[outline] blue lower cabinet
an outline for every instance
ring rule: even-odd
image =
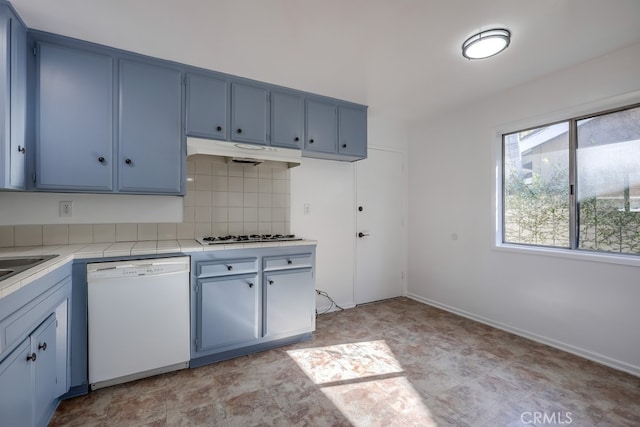
[[[57,344],[57,323],[55,314],[52,314],[0,364],[0,412],[3,423],[9,426],[45,426],[55,409],[59,395],[57,381],[58,377]],[[62,375],[66,376],[66,367]]]
[[[68,376],[70,360],[68,350],[68,321],[71,293],[70,266],[66,266],[56,270],[0,300],[0,426],[46,426],[58,404],[60,396],[68,391]]]
[[[198,300],[198,329],[197,347],[198,351],[203,351],[241,345],[247,343],[252,343],[260,337],[258,317],[260,312],[259,307],[259,297],[258,278],[256,274],[220,277],[198,280],[197,286]]]
[[[54,402],[57,397],[57,386],[56,382],[57,378],[56,343],[56,318],[54,313],[31,335],[31,361],[34,367],[35,403],[34,407],[35,425],[46,425],[50,415],[54,409]]]
[[[315,328],[315,245],[301,245],[289,247],[259,248],[207,251],[190,254],[192,261],[192,349],[190,366],[195,367],[308,339]]]
[[[265,321],[265,337],[278,338],[304,333],[314,328],[315,310],[308,309],[315,306],[315,298],[313,272],[311,268],[297,270],[287,270],[265,273],[263,283],[266,306]]]
[[[33,386],[31,382],[32,363],[27,359],[31,352],[30,338],[26,338],[5,360],[0,363],[0,415],[3,425],[12,426],[30,426],[34,424],[33,417]]]

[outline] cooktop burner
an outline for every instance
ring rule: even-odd
[[[292,234],[252,234],[250,235],[236,235],[214,236],[204,237],[200,239],[196,239],[200,244],[205,245],[227,244],[242,243],[269,242],[292,241],[298,241],[303,239]]]

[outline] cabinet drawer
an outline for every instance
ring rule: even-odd
[[[210,276],[220,276],[240,274],[255,272],[257,272],[257,258],[248,258],[244,259],[240,259],[220,260],[204,262],[199,262],[197,265],[197,277]]]
[[[303,254],[297,254],[282,256],[264,257],[263,262],[264,266],[264,270],[269,270],[278,269],[289,268],[312,267],[312,253],[305,253]]]

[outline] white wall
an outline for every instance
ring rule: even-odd
[[[640,376],[640,343],[636,329],[640,322],[640,267],[532,254],[495,250],[495,195],[497,131],[509,123],[543,124],[550,119],[560,119],[596,104],[606,105],[610,97],[623,97],[640,89],[640,44],[548,76],[413,126],[409,138],[409,296],[565,349]]]
[[[355,303],[354,295],[355,259],[355,210],[355,163],[310,159],[304,158],[301,165],[291,169],[291,231],[297,235],[318,240],[316,289],[325,291],[343,308],[353,307]],[[370,146],[386,147],[405,152],[407,148],[406,125],[379,116],[374,108],[370,108],[368,116],[368,141]],[[318,297],[318,310],[322,311],[330,305],[325,298]],[[310,206],[310,215],[304,215],[304,206],[307,202]],[[406,245],[405,237],[402,246]]]
[[[11,225],[38,224],[78,224],[101,223],[140,223],[177,222],[182,221],[182,197],[176,196],[161,196],[106,194],[102,195],[94,194],[17,192],[0,192],[0,226]],[[60,217],[59,206],[60,201],[72,201],[72,217]]]

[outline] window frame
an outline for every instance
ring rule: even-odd
[[[631,93],[594,102],[576,107],[560,112],[538,116],[516,122],[501,125],[494,128],[494,159],[495,175],[493,185],[494,228],[495,232],[493,249],[500,252],[508,252],[610,263],[635,266],[640,266],[640,254],[632,254],[609,252],[579,248],[578,204],[576,199],[578,193],[577,182],[577,123],[581,120],[640,107],[640,90]],[[504,171],[504,135],[525,131],[564,122],[568,122],[569,126],[569,174],[570,196],[569,217],[570,247],[565,248],[543,245],[505,242],[504,217],[504,186],[505,182]]]

